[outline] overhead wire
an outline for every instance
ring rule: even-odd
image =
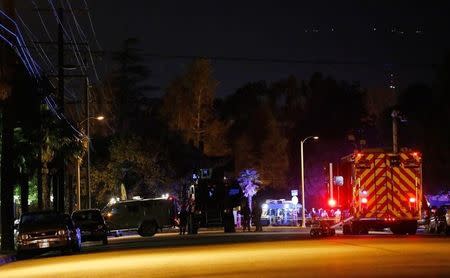
[[[32,74],[39,75],[37,69],[36,65],[27,48],[24,47],[24,43],[23,38],[19,29],[18,30],[18,26],[14,20],[1,10],[0,9],[0,14],[4,17],[8,19],[16,28],[17,34],[5,26],[1,24],[0,25],[3,29],[4,30],[12,36],[16,38],[18,45],[15,46],[20,55],[29,67],[28,69],[34,73]]]
[[[91,30],[94,36],[94,39],[96,43],[99,50],[100,51],[102,51],[102,48],[99,42],[98,41],[95,29],[94,30],[93,22],[91,17],[90,10],[89,8],[86,0],[83,0],[84,2],[90,24]]]
[[[18,46],[13,43],[4,36],[0,34],[0,38],[6,42],[10,47],[14,49],[19,57],[22,61],[29,74],[35,78],[39,80],[41,76],[40,70],[41,68],[32,57],[30,52],[28,50],[29,48],[26,44],[24,40],[18,25],[12,18],[8,16],[0,9],[0,14],[7,18],[16,28],[17,34],[13,32],[1,24],[0,25],[3,29],[16,38]],[[63,119],[76,134],[80,136],[82,133],[75,128],[71,123],[63,114],[58,111],[58,107],[54,99],[50,96],[44,97],[44,101],[53,113],[58,119]],[[23,54],[26,57],[22,57]],[[18,50],[21,49],[22,51]]]
[[[83,30],[81,28],[77,28],[80,35],[80,36],[84,37],[86,44],[86,49],[88,53],[90,61],[91,67],[92,65],[92,70],[97,81],[100,81],[96,67],[93,57],[91,49],[88,42],[87,37]],[[76,27],[77,26],[78,20],[76,20],[76,17],[72,7],[72,5],[70,5],[70,3],[68,3],[69,5],[68,6],[71,13],[74,19],[75,23]]]
[[[34,5],[41,22],[42,26],[43,26],[44,30],[48,37],[51,43],[52,42],[54,41],[47,28],[39,9],[37,4],[36,4],[34,0],[32,0],[32,4]]]
[[[50,72],[54,72],[55,68],[45,51],[40,44],[36,44],[35,41],[39,40],[37,38],[31,30],[26,24],[16,9],[16,15],[24,28],[26,34],[29,40],[33,45],[33,47],[43,62],[50,68],[49,70]]]
[[[23,53],[24,49],[23,48],[19,43],[19,46],[18,46],[4,36],[0,34],[0,38],[6,42],[16,53],[23,63],[28,72],[32,75],[35,76],[36,74],[33,69],[27,58],[25,53]],[[0,23],[0,27],[8,33],[10,34],[18,40],[17,35],[6,27]]]

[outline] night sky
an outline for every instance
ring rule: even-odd
[[[314,71],[321,71],[337,78],[352,81],[360,81],[364,87],[389,87],[389,75],[393,73],[396,86],[403,87],[414,81],[432,81],[432,64],[440,63],[446,49],[450,49],[450,10],[448,4],[443,5],[433,1],[420,1],[420,5],[412,1],[369,1],[373,4],[361,3],[366,1],[247,1],[207,1],[141,1],[98,0],[90,2],[99,40],[106,50],[116,49],[124,37],[139,37],[142,41],[142,48],[148,53],[167,55],[220,56],[264,59],[309,60],[343,63],[364,63],[359,65],[283,63],[214,60],[215,76],[220,82],[218,95],[230,93],[247,81],[275,80],[292,74],[306,80]],[[148,56],[147,61],[151,67],[155,84],[164,87],[173,76],[181,72],[189,59],[162,59]]]
[[[414,82],[433,82],[433,64],[439,64],[450,47],[450,4],[445,1],[221,1],[196,1],[88,0],[98,40],[103,49],[108,53],[118,49],[122,41],[129,36],[141,39],[141,46],[145,53],[166,56],[197,56],[239,58],[232,61],[225,59],[212,59],[216,79],[220,81],[217,95],[222,96],[232,93],[247,82],[263,80],[274,81],[292,74],[301,79],[309,79],[312,73],[319,71],[336,78],[349,81],[360,81],[362,86],[368,88],[388,88],[392,83],[398,88],[403,88]],[[152,71],[152,84],[162,88],[154,94],[161,95],[168,82],[183,71],[193,58],[162,58],[149,55],[144,59]],[[36,12],[27,13],[34,1],[16,0],[19,12],[39,38],[45,37]],[[52,34],[52,26],[56,26],[55,18],[43,11],[44,20]],[[76,14],[86,32],[91,31],[84,12]],[[110,58],[105,58],[106,63],[98,63],[99,71],[104,73],[111,69]],[[49,8],[49,0],[35,0],[40,8]],[[83,5],[83,0],[71,1],[74,7]]]

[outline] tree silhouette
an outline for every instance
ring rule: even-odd
[[[239,176],[238,178],[238,182],[240,186],[241,187],[245,197],[247,197],[248,201],[248,205],[250,209],[251,212],[252,208],[252,199],[253,197],[257,192],[259,188],[260,181],[258,172],[254,169],[247,169],[242,171],[241,171]]]
[[[169,128],[173,131],[179,132],[186,142],[192,142],[193,145],[203,151],[206,144],[206,150],[210,151],[213,156],[218,154],[213,152],[222,149],[224,145],[222,140],[226,125],[218,121],[214,113],[214,102],[215,92],[218,82],[212,77],[212,68],[209,60],[203,59],[197,59],[191,63],[183,75],[176,78],[169,84],[163,99],[163,103],[162,112],[167,121]]]

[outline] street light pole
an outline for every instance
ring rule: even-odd
[[[89,124],[90,117],[89,100],[90,102],[89,95],[89,80],[86,76],[86,97],[85,95],[86,101],[86,125],[87,145],[87,156],[86,179],[86,183],[88,194],[88,208],[91,209],[91,201],[90,180],[90,122]]]
[[[80,180],[81,180],[80,170],[81,158],[79,157],[77,157],[77,210],[81,210],[81,184]]]
[[[309,136],[302,140],[301,141],[300,147],[301,167],[301,182],[302,202],[302,228],[306,228],[305,213],[305,199],[304,180],[304,164],[303,149],[303,145],[308,139],[313,138],[314,140],[318,140],[320,138],[317,136]]]
[[[85,121],[86,123],[86,132],[87,148],[86,153],[87,151],[87,157],[86,178],[86,186],[88,193],[88,208],[91,208],[91,200],[90,179],[90,126],[90,119],[94,119],[100,121],[104,120],[104,116],[99,116],[95,117],[88,117],[82,121],[78,123],[78,126],[81,126]],[[78,158],[77,168],[77,184],[78,192],[77,190],[78,209],[81,209],[81,198],[80,177],[80,169],[81,158]],[[85,108],[88,108],[88,104],[87,107]],[[89,115],[89,113],[86,114]]]

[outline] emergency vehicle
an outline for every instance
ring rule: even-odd
[[[119,234],[126,231],[137,231],[140,236],[152,236],[159,230],[176,226],[178,225],[178,215],[179,205],[176,198],[172,196],[165,196],[161,198],[143,199],[119,201],[115,201],[111,202],[103,209],[102,213],[110,233]]]
[[[396,152],[379,149],[368,149],[355,152],[343,158],[335,169],[336,175],[340,177],[341,183],[339,187],[338,199],[331,202],[345,211],[342,224],[344,234],[367,234],[369,230],[381,230],[389,227],[393,234],[415,234],[417,229],[417,222],[421,217],[423,202],[422,179],[422,161],[420,152],[404,149]]]

